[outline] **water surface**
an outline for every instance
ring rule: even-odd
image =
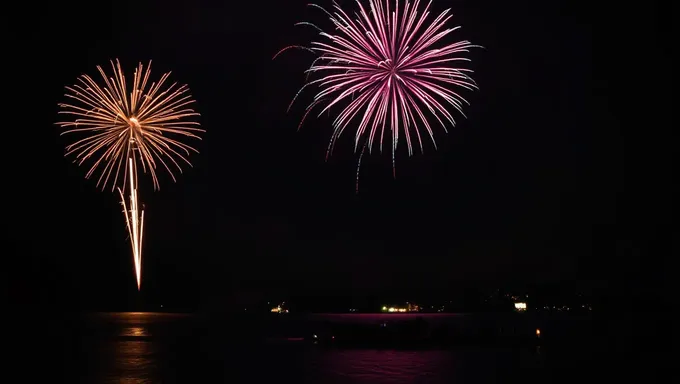
[[[573,343],[552,349],[539,345],[471,344],[433,348],[409,348],[340,347],[316,345],[300,340],[307,336],[303,330],[319,320],[320,316],[265,318],[261,319],[142,313],[109,313],[83,315],[58,322],[48,322],[39,339],[26,337],[22,350],[23,382],[49,374],[53,382],[110,383],[252,383],[282,380],[293,383],[372,383],[426,383],[431,384],[454,383],[550,382],[555,378],[564,378],[576,371],[587,370],[593,355],[588,346]],[[356,320],[360,322],[384,321],[384,318],[367,316],[325,315],[321,320],[341,323]],[[461,323],[461,316],[439,316],[431,321]],[[463,316],[469,324],[483,323],[469,316]]]

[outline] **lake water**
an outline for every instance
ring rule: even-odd
[[[375,315],[334,315],[295,317],[286,315],[257,318],[210,317],[189,315],[134,313],[111,313],[82,315],[56,319],[41,318],[22,330],[9,331],[18,343],[11,352],[15,361],[10,368],[18,372],[19,382],[110,383],[260,383],[281,380],[292,383],[330,384],[335,383],[430,383],[471,383],[546,382],[578,380],[581,373],[591,375],[600,351],[584,342],[590,335],[578,338],[568,336],[551,343],[529,343],[511,344],[500,342],[411,348],[316,345],[300,339],[308,336],[313,323],[381,322],[398,318]],[[483,324],[490,322],[472,315],[424,315],[427,322],[457,324]],[[562,328],[582,329],[571,333],[583,333],[585,328],[562,324]],[[506,320],[494,320],[498,326],[506,325]]]

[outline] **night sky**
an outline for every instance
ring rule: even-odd
[[[663,115],[669,102],[668,51],[661,42],[660,10],[636,2],[636,8],[564,1],[433,1],[434,12],[452,7],[456,23],[464,27],[453,36],[485,46],[471,55],[480,92],[464,94],[472,104],[448,135],[438,131],[439,150],[408,158],[403,145],[397,156],[397,179],[392,179],[390,153],[363,158],[359,195],[354,194],[356,163],[351,134],[340,141],[330,162],[323,162],[332,124],[328,116],[308,120],[300,133],[295,129],[312,94],[308,93],[287,115],[286,107],[302,83],[312,55],[294,50],[272,62],[271,58],[282,46],[308,43],[316,34],[293,23],[309,19],[325,27],[330,22],[299,0],[230,2],[169,0],[80,4],[21,2],[11,18],[17,25],[4,34],[11,40],[5,48],[5,90],[4,159],[5,232],[10,238],[4,266],[6,291],[17,303],[48,303],[77,308],[123,306],[136,295],[130,248],[117,194],[96,190],[96,180],[85,180],[85,171],[63,157],[65,141],[54,124],[64,91],[81,74],[97,75],[95,67],[118,57],[129,75],[137,63],[152,60],[154,79],[172,69],[172,79],[190,86],[205,134],[191,163],[176,185],[164,174],[160,192],[141,182],[147,222],[142,289],[149,301],[192,307],[274,295],[359,295],[445,293],[461,285],[493,286],[513,283],[576,282],[614,289],[647,290],[663,269],[670,197],[671,155],[664,138],[670,126]]]

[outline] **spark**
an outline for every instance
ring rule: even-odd
[[[68,116],[72,120],[55,123],[65,129],[60,135],[79,134],[83,136],[66,147],[66,156],[75,156],[75,162],[80,165],[90,162],[85,178],[89,178],[98,172],[97,187],[104,189],[110,184],[112,191],[118,189],[121,198],[132,249],[138,290],[141,289],[142,244],[144,225],[144,213],[138,198],[138,162],[144,174],[150,174],[154,190],[158,190],[160,186],[157,169],[162,166],[175,182],[175,172],[182,172],[181,164],[191,165],[188,159],[191,152],[198,153],[196,149],[182,142],[182,138],[200,139],[198,134],[205,131],[199,127],[200,123],[191,120],[200,115],[190,108],[194,102],[187,86],[174,83],[166,86],[171,72],[165,73],[157,83],[150,81],[151,63],[145,68],[140,62],[134,73],[130,91],[119,61],[111,61],[113,76],[109,77],[101,67],[97,66],[102,82],[98,83],[88,75],[80,76],[75,85],[67,86],[65,96],[71,102],[59,104],[61,113]]]
[[[446,133],[448,124],[455,127],[456,121],[449,109],[453,108],[464,117],[463,108],[468,103],[457,89],[474,90],[478,88],[470,75],[473,71],[456,64],[471,61],[466,56],[470,49],[479,47],[466,40],[444,44],[445,38],[461,27],[446,27],[451,18],[449,8],[430,21],[430,0],[420,12],[421,1],[393,0],[394,9],[390,8],[390,0],[367,0],[368,6],[356,0],[359,9],[353,18],[334,1],[332,12],[316,4],[309,5],[323,11],[329,18],[335,30],[331,33],[325,32],[315,24],[303,22],[295,24],[311,26],[317,30],[321,39],[312,42],[310,46],[292,45],[279,50],[273,59],[292,48],[315,52],[317,57],[307,71],[306,75],[317,74],[318,78],[308,80],[292,100],[291,105],[304,89],[313,85],[319,89],[305,113],[303,120],[314,106],[322,105],[319,116],[337,106],[341,109],[335,117],[329,147],[329,155],[336,141],[354,121],[354,152],[361,148],[360,159],[367,148],[369,155],[377,144],[381,153],[384,143],[389,140],[392,156],[392,169],[395,176],[395,154],[402,133],[405,140],[409,156],[413,155],[415,146],[424,151],[423,136],[427,136],[436,150],[437,146],[432,122],[427,117],[434,118]]]
[[[136,174],[136,167],[133,158],[129,158],[129,163],[130,181],[129,210],[126,205],[124,192],[119,188],[118,190],[120,194],[126,221],[128,231],[129,233],[132,250],[138,291],[141,287],[142,246],[144,223],[144,211],[139,209],[139,203],[137,195]]]

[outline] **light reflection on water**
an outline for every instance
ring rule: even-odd
[[[151,335],[145,327],[126,327],[128,328],[123,328],[121,331],[121,336],[134,337],[147,337]]]
[[[369,383],[374,384],[435,382],[449,376],[443,371],[448,371],[447,363],[453,363],[445,351],[405,351],[383,350],[339,350],[321,354],[319,359],[315,361],[315,371],[324,373],[325,377],[333,383]]]
[[[159,383],[159,377],[158,367],[155,363],[155,353],[153,343],[146,341],[117,341],[114,346],[115,355],[113,358],[112,367],[105,374],[104,382],[109,383],[123,383],[136,384]]]
[[[156,344],[153,340],[148,325],[154,318],[154,314],[136,313],[117,314],[116,320],[120,325],[120,331],[110,347],[109,365],[101,373],[103,377],[101,382],[108,383],[147,384],[161,382],[159,368],[156,362],[159,358]]]
[[[158,362],[160,358],[158,343],[152,337],[150,326],[163,317],[159,314],[131,312],[129,313],[101,314],[95,316],[94,328],[99,332],[86,338],[85,342],[96,345],[99,353],[94,356],[90,356],[88,360],[94,360],[98,367],[90,379],[95,382],[106,383],[146,384],[162,382]],[[100,330],[106,330],[108,325],[109,334]]]
[[[500,377],[506,382],[514,380],[528,381],[527,373],[541,367],[538,355],[531,349],[496,348],[488,347],[472,349],[406,351],[402,350],[382,350],[319,348],[305,343],[295,342],[273,345],[243,338],[235,340],[232,335],[256,332],[267,325],[252,326],[231,324],[229,319],[219,319],[207,325],[189,317],[174,317],[169,314],[107,314],[95,319],[89,318],[74,329],[80,342],[67,368],[77,379],[69,382],[147,384],[152,383],[227,383],[231,384],[276,381],[293,381],[297,383],[329,384],[360,383],[381,384],[420,383],[435,384],[457,382],[494,383]]]

